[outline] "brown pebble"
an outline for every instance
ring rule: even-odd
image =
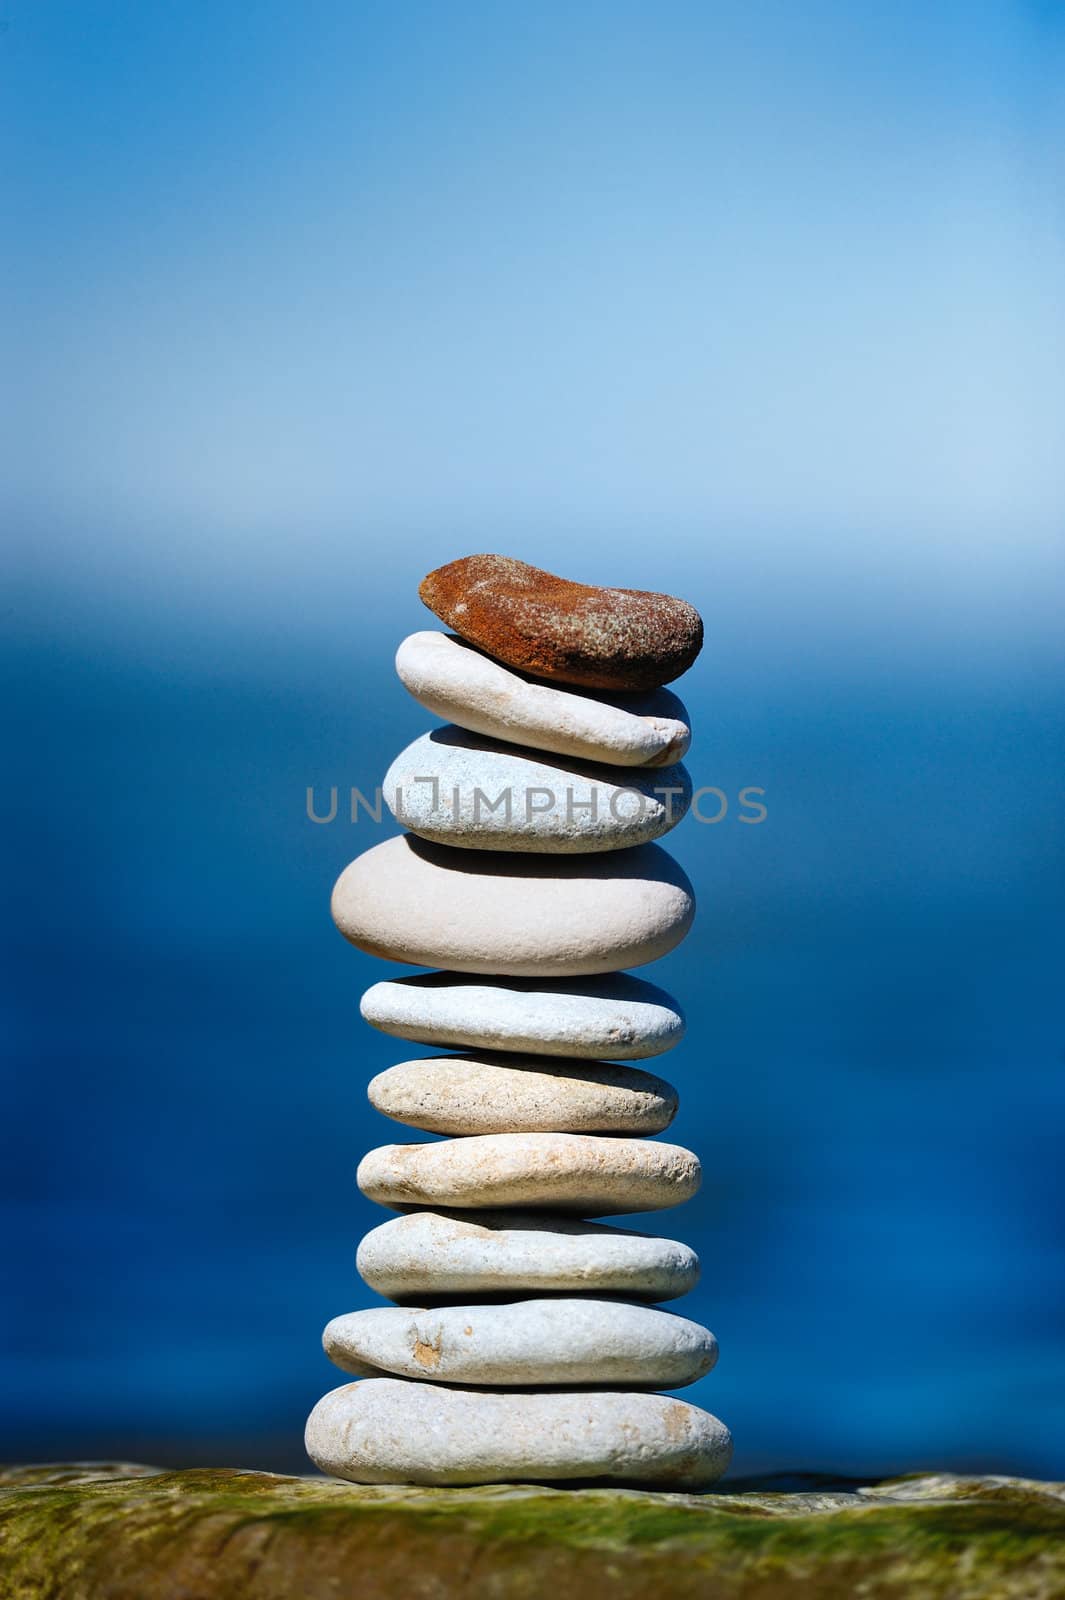
[[[463,638],[506,665],[531,675],[589,688],[613,690],[648,690],[674,680],[691,666],[702,647],[703,627],[699,613],[686,601],[661,593],[590,586],[563,579],[513,558],[480,553],[456,560],[431,572],[419,585],[419,595],[428,608]]]

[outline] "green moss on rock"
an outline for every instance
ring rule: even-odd
[[[604,1488],[560,1489],[522,1485],[453,1489],[354,1486],[325,1479],[223,1470],[159,1472],[125,1463],[14,1468],[0,1474],[0,1594],[7,1600],[391,1600],[400,1595],[416,1600],[585,1600],[593,1590],[624,1600],[771,1600],[802,1595],[822,1600],[901,1600],[1054,1600],[1065,1593],[1065,1487],[1015,1479],[920,1475],[861,1489],[809,1488],[799,1492],[740,1489],[700,1496]]]

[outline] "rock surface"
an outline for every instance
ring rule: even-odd
[[[552,977],[603,973],[656,960],[683,940],[695,912],[691,884],[677,863],[656,844],[591,857],[549,857],[490,851],[456,851],[404,834],[365,851],[343,871],[332,892],[332,914],[339,931],[358,948],[384,959],[482,974]]]
[[[413,1379],[472,1386],[536,1387],[542,1385],[676,1389],[707,1375],[717,1360],[717,1344],[711,1332],[692,1320],[673,1313],[621,1301],[556,1297],[547,1299],[532,1298],[503,1304],[466,1304],[433,1309],[373,1308],[337,1316],[324,1329],[323,1346],[331,1361],[344,1371],[363,1378],[387,1374]]]
[[[529,681],[457,637],[427,629],[407,637],[396,652],[396,670],[405,687],[421,705],[444,720],[492,738],[584,760],[624,766],[664,767],[680,760],[689,747],[691,735],[687,710],[672,692],[663,688],[640,694],[610,697],[605,690],[594,696],[589,692]]]
[[[455,632],[506,665],[537,676],[592,688],[646,690],[670,682],[691,667],[702,646],[703,626],[697,610],[685,601],[660,593],[582,585],[511,558],[488,553],[458,559],[429,573],[418,588],[423,602]]]
[[[677,1091],[666,1081],[639,1069],[610,1063],[499,1054],[440,1056],[401,1062],[374,1077],[368,1085],[368,1098],[376,1110],[402,1123],[430,1132],[457,1135],[551,1131],[651,1134],[663,1131],[676,1115]]]
[[[361,1160],[355,1177],[361,1192],[369,1199],[391,1207],[540,1207],[587,1216],[630,1213],[667,1208],[682,1203],[697,1193],[702,1175],[697,1157],[683,1147],[659,1141],[560,1133],[505,1133],[414,1144],[391,1144],[372,1150]]]
[[[1065,1590],[1065,1486],[1008,1478],[927,1474],[868,1486],[809,1479],[793,1490],[731,1482],[709,1494],[505,1485],[479,1488],[361,1487],[328,1479],[214,1469],[158,1472],[124,1463],[7,1469],[0,1477],[0,1565],[13,1600],[368,1600],[535,1600],[583,1600],[600,1593],[617,1600],[978,1600],[1057,1600]]]
[[[391,1299],[422,1304],[440,1300],[566,1293],[610,1294],[655,1301],[670,1300],[686,1294],[699,1280],[699,1263],[694,1249],[678,1241],[549,1213],[503,1210],[466,1213],[420,1211],[391,1219],[365,1234],[357,1250],[357,1269],[370,1288]]]
[[[562,1481],[567,1479],[650,1483],[681,1488],[701,1488],[717,1480],[728,1467],[732,1444],[727,1428],[712,1415],[688,1403],[660,1395],[635,1392],[496,1392],[372,1377],[331,1391],[318,1402],[308,1419],[305,1438],[307,1453],[322,1471],[360,1483],[472,1484],[527,1479]]]
[[[554,758],[448,725],[420,736],[394,759],[382,783],[384,798],[396,820],[422,838],[459,848],[570,854],[616,850],[649,842],[669,832],[686,814],[692,798],[692,782],[683,764],[643,771]]]
[[[551,983],[517,979],[482,982],[453,972],[437,972],[378,982],[364,993],[359,1007],[365,1021],[389,1034],[414,1042],[587,1059],[610,1057],[624,1060],[645,1059],[667,1051],[683,1038],[685,1023],[677,1002],[668,993],[645,980],[623,973]]]

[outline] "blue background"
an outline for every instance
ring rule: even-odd
[[[695,782],[768,791],[763,826],[683,824],[670,845],[694,879],[702,908],[692,937],[651,973],[687,1003],[691,1032],[663,1066],[683,1091],[676,1135],[705,1159],[703,1194],[661,1224],[698,1246],[705,1276],[686,1309],[718,1332],[722,1362],[690,1395],[734,1427],[737,1473],[796,1468],[872,1473],[929,1466],[1064,1472],[1062,1267],[1062,425],[1064,421],[1063,13],[1042,3],[577,4],[0,3],[5,365],[16,377],[3,425],[5,661],[14,715],[2,796],[9,860],[3,1184],[5,1453],[299,1467],[304,1414],[336,1377],[317,1347],[326,1318],[372,1301],[353,1271],[356,1239],[383,1216],[354,1190],[356,1159],[397,1130],[367,1108],[364,1084],[397,1050],[358,1021],[359,992],[390,969],[345,947],[327,916],[333,878],[381,829],[307,821],[306,787],[373,787],[401,746],[430,724],[390,672],[395,644],[427,621],[415,585],[429,567],[475,549],[503,550],[585,580],[681,592],[705,615],[707,648],[681,687],[696,723]]]

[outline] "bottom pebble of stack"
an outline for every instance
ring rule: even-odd
[[[730,1432],[717,1418],[684,1401],[653,1393],[602,1391],[497,1392],[386,1378],[370,1378],[335,1389],[318,1401],[307,1423],[305,1440],[307,1452],[322,1472],[354,1482],[453,1485],[516,1481],[632,1483],[679,1490],[705,1489],[726,1471],[732,1453]]]

